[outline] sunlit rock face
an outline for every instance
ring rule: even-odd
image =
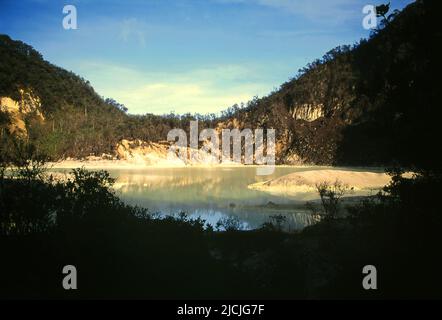
[[[319,118],[324,116],[324,108],[322,104],[316,105],[315,106],[308,104],[304,104],[293,109],[293,118],[296,120],[303,120],[311,122]]]
[[[127,160],[135,163],[150,164],[156,164],[167,161],[168,144],[163,144],[150,142],[146,142],[141,140],[129,140],[123,139],[116,147],[115,151],[118,158],[122,160]]]
[[[123,139],[120,143],[118,143],[115,150],[116,154],[119,159],[128,161],[134,164],[149,165],[164,165],[166,166],[171,165],[175,166],[179,165],[196,164],[210,164],[215,163],[215,159],[219,159],[219,153],[215,153],[215,155],[206,152],[202,149],[192,149],[188,147],[184,148],[187,155],[186,159],[181,159],[178,155],[179,147],[176,153],[170,153],[169,150],[170,144],[167,142],[163,142],[157,143],[139,140],[140,139],[130,140]]]
[[[26,117],[30,116],[37,120],[41,121],[45,120],[43,115],[41,111],[41,105],[40,98],[33,94],[32,90],[28,90],[20,89],[19,91],[21,100],[17,101],[9,97],[0,97],[0,110],[8,114],[10,119],[10,123],[8,127],[9,132],[18,136],[25,137],[27,136],[27,130],[25,121]]]

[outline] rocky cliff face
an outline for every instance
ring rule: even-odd
[[[9,132],[18,136],[22,137],[26,137],[28,133],[26,125],[26,119],[30,117],[36,120],[43,122],[45,119],[41,111],[41,103],[39,97],[33,94],[32,90],[28,90],[20,89],[19,91],[20,95],[20,99],[18,101],[13,99],[9,97],[0,97],[0,111],[6,113],[10,121],[8,128]]]
[[[116,145],[116,149],[115,151],[118,159],[125,160],[132,162],[136,164],[141,164],[152,165],[167,161],[167,155],[168,145],[138,140],[130,140],[124,139]]]
[[[205,152],[202,148],[197,150],[189,148],[182,148],[186,156],[182,159],[179,155],[180,149],[178,148],[175,153],[169,153],[170,143],[166,141],[160,142],[159,143],[144,141],[138,139],[132,140],[123,139],[121,142],[116,145],[115,152],[118,159],[126,161],[134,165],[155,165],[174,166],[214,164],[219,163],[215,159],[219,159],[220,153],[218,152],[215,153],[216,157],[214,157],[209,153]]]
[[[309,104],[305,104],[301,106],[298,106],[291,112],[295,120],[304,120],[310,122],[318,119],[319,118],[324,117],[325,113],[324,110],[324,106],[325,105],[321,104],[314,106]]]

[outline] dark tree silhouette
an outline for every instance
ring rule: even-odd
[[[385,25],[386,23],[387,25],[389,21],[386,15],[388,12],[390,8],[390,1],[388,4],[384,4],[377,6],[376,7],[376,15],[379,17],[383,17]]]

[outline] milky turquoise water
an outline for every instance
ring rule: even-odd
[[[122,199],[127,203],[148,208],[150,212],[175,215],[182,211],[186,212],[191,218],[200,217],[213,225],[223,217],[235,216],[240,220],[243,228],[248,229],[258,228],[264,223],[269,221],[269,216],[280,214],[286,216],[287,227],[294,229],[299,229],[309,224],[311,220],[310,212],[304,207],[305,200],[297,198],[271,195],[265,192],[248,189],[249,184],[267,180],[297,171],[310,170],[313,168],[277,167],[271,176],[256,176],[256,168],[250,167],[222,168],[205,168],[189,167],[187,168],[149,168],[141,170],[108,170],[117,179],[115,189]]]
[[[244,229],[253,229],[258,228],[264,223],[270,221],[270,216],[279,215],[286,217],[285,224],[288,229],[292,230],[301,229],[313,222],[311,212],[306,208],[305,203],[310,197],[304,195],[294,196],[274,195],[261,191],[249,189],[247,186],[253,183],[260,182],[295,172],[324,169],[325,167],[316,166],[312,167],[275,167],[275,171],[272,175],[264,176],[257,176],[255,167],[222,167],[204,168],[200,167],[162,168],[149,167],[141,169],[107,169],[116,180],[114,187],[118,196],[126,203],[148,208],[149,212],[163,215],[176,215],[184,211],[192,218],[200,217],[214,226],[220,219],[228,217],[237,217]],[[349,170],[359,170],[356,168],[345,168]]]

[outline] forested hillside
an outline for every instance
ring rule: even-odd
[[[188,128],[190,119],[200,118],[202,127],[209,127],[277,128],[277,162],[282,163],[306,163],[344,165],[380,165],[401,164],[407,166],[436,167],[442,161],[431,154],[439,137],[438,96],[439,84],[441,29],[438,25],[436,2],[419,0],[399,12],[392,13],[370,37],[354,45],[335,48],[300,71],[294,78],[266,97],[252,100],[242,107],[235,106],[222,113],[222,117],[191,115],[127,115],[125,107],[113,100],[100,97],[93,89],[89,82],[44,60],[40,54],[31,47],[19,41],[12,40],[6,35],[0,36],[0,97],[9,97],[18,101],[20,90],[26,90],[39,98],[45,121],[36,121],[31,112],[25,116],[29,139],[38,149],[54,158],[75,157],[114,152],[115,144],[123,138],[150,141],[164,140],[172,127]],[[4,112],[2,116],[2,138],[8,119]]]
[[[115,144],[123,138],[156,141],[166,139],[168,131],[173,128],[188,125],[190,118],[195,119],[190,114],[180,116],[173,114],[161,116],[149,114],[136,116],[126,114],[127,108],[112,99],[106,99],[98,95],[87,80],[45,61],[41,55],[30,46],[20,41],[15,41],[6,35],[0,35],[0,97],[9,97],[15,101],[24,108],[30,101],[22,101],[31,96],[41,101],[40,111],[44,116],[45,121],[36,121],[35,114],[31,113],[24,114],[29,141],[35,145],[38,151],[55,159],[67,157],[83,157],[91,154],[114,153]],[[2,138],[4,138],[9,120],[7,110],[3,110],[0,121]],[[4,140],[2,146],[3,152],[8,152],[7,147]],[[26,92],[25,99],[21,92]],[[200,118],[205,121],[208,117]]]
[[[441,136],[438,129],[439,119],[440,62],[442,37],[437,15],[436,1],[417,1],[400,12],[393,13],[388,20],[384,19],[379,27],[368,40],[363,40],[352,46],[342,46],[332,50],[300,71],[298,75],[269,96],[254,102],[249,108],[235,115],[246,126],[253,124],[277,128],[279,133],[280,161],[295,159],[308,163],[350,165],[382,165],[397,164],[430,167],[440,166],[441,160],[434,155],[435,143]]]

